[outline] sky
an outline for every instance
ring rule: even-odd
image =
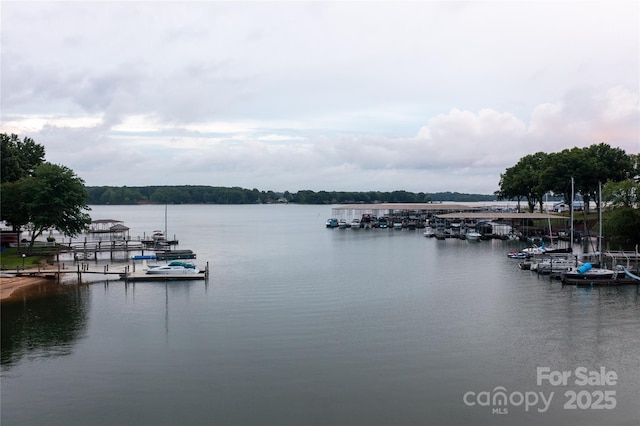
[[[453,192],[491,194],[499,188],[500,175],[526,155],[605,143],[634,155],[640,152],[640,2],[619,0],[595,1],[353,1],[37,2],[1,2],[0,132],[31,138],[45,148],[47,161],[70,168],[90,186],[206,185],[240,187],[265,191],[370,191]]]

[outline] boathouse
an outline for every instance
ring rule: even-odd
[[[87,231],[89,234],[108,235],[110,241],[123,241],[129,239],[129,232],[130,228],[126,227],[123,223],[123,221],[111,219],[99,219],[93,221]]]

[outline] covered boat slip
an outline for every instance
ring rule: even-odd
[[[360,219],[364,214],[379,218],[394,218],[399,217],[412,219],[436,228],[448,229],[455,225],[463,225],[468,228],[473,228],[483,223],[506,224],[512,229],[520,229],[524,237],[537,234],[548,235],[550,226],[553,231],[567,231],[570,227],[570,218],[562,215],[546,213],[521,213],[494,206],[471,206],[463,204],[447,203],[380,203],[378,204],[358,204],[346,205],[332,208],[332,217],[349,221],[355,218]],[[545,224],[536,228],[531,225],[536,222]]]
[[[456,212],[476,212],[481,210],[481,207],[475,207],[459,204],[450,203],[446,204],[442,203],[377,203],[373,204],[354,204],[341,206],[332,208],[332,217],[350,223],[355,219],[359,220],[365,217],[370,217],[378,219],[383,218],[387,219],[390,227],[394,220],[403,221],[401,220],[410,221],[415,224],[424,226],[427,222],[437,214]]]
[[[509,231],[501,230],[495,233],[497,234],[509,233],[517,231],[519,237],[524,239],[531,238],[538,238],[543,239],[550,236],[555,239],[562,240],[571,240],[570,231],[571,226],[569,217],[555,214],[534,212],[507,212],[485,211],[477,211],[475,212],[461,212],[437,214],[435,217],[436,226],[444,228],[448,228],[453,223],[461,223],[467,227],[477,227],[483,224],[491,224],[493,225],[502,224],[509,227]],[[537,226],[533,225],[536,223],[540,224]]]

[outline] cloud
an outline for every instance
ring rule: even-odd
[[[205,184],[279,190],[384,190],[494,192],[501,173],[525,155],[605,142],[631,153],[640,152],[638,90],[640,62],[639,5],[626,2],[382,2],[134,2],[58,2],[2,4],[2,131],[28,136],[45,146],[48,160],[69,166],[91,185]]]

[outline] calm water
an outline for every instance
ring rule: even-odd
[[[125,284],[120,281],[100,282],[85,286],[68,285],[68,292],[2,305],[2,425],[422,425],[534,424],[636,425],[640,423],[640,295],[637,287],[591,289],[567,287],[519,268],[505,253],[523,247],[517,243],[497,241],[472,242],[423,238],[421,231],[324,229],[332,208],[324,206],[273,205],[269,206],[168,206],[168,234],[180,239],[180,247],[194,250],[202,267],[208,262],[212,271],[209,281]],[[91,217],[123,220],[134,236],[164,228],[164,206],[95,206]],[[537,368],[572,372],[566,384],[537,383]],[[581,385],[580,366],[592,377],[604,368],[609,380]],[[493,399],[503,391],[506,403]]]

